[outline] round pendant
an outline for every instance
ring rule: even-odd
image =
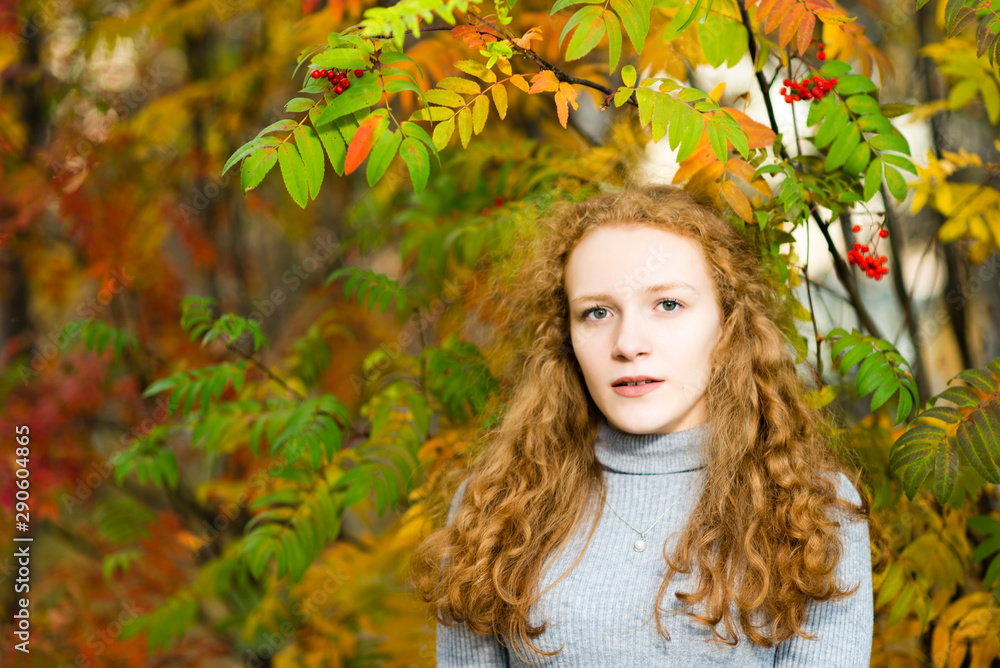
[[[646,547],[646,542],[640,538],[639,540],[635,541],[634,546],[634,550],[638,552],[644,551]]]

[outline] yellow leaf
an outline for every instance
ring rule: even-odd
[[[746,196],[734,182],[727,180],[722,184],[721,193],[723,197],[741,219],[747,222],[753,222],[753,212],[749,201]]]
[[[488,97],[484,94],[476,97],[473,107],[473,132],[477,135],[482,131],[485,126],[488,116],[490,106]]]
[[[718,103],[725,89],[726,85],[726,81],[720,81],[709,93],[709,97],[716,101]]]
[[[460,94],[471,95],[476,95],[481,93],[481,89],[478,83],[471,80],[459,77],[445,77],[438,82],[438,87],[446,90],[450,90]]]
[[[510,75],[510,81],[517,87],[524,92],[529,92],[529,85],[522,75],[518,74]]]
[[[506,88],[501,84],[497,84],[490,89],[493,96],[494,103],[501,120],[505,118],[507,109],[507,95]]]
[[[454,116],[437,124],[434,128],[432,135],[433,142],[438,151],[444,150],[450,142],[455,130],[455,118]]]
[[[504,56],[500,55],[496,63],[501,72],[509,76],[513,73],[508,59]]]
[[[472,112],[467,106],[458,113],[458,128],[460,138],[463,148],[467,147],[472,134]]]
[[[850,17],[842,12],[831,9],[828,10],[824,9],[815,12],[816,16],[825,24],[838,25],[842,25],[854,22],[857,17]]]

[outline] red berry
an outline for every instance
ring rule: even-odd
[[[488,215],[491,211],[492,210],[488,207],[484,207],[481,212],[482,215]]]
[[[786,95],[785,94],[784,99],[786,103],[790,103],[793,101],[792,96],[788,95]]]
[[[500,207],[498,206],[502,206],[504,202],[504,198],[500,195],[496,195],[494,198],[494,205]]]
[[[887,261],[887,257],[884,255],[883,255],[879,257],[879,261],[882,265],[883,264]]]
[[[788,86],[792,83],[790,79],[786,78],[783,80],[783,84],[784,86]]]
[[[859,232],[860,232],[861,228],[860,225],[855,225],[852,227],[852,231],[856,233]]]
[[[879,236],[885,239],[888,235],[888,231],[882,228],[879,232]]]
[[[356,69],[355,71],[354,69],[354,74],[356,77],[360,77],[364,75],[364,70],[360,69]]]
[[[819,43],[817,47],[819,51],[823,51],[825,47],[826,46],[822,43]]]
[[[350,82],[345,80],[339,85],[344,89],[346,89],[350,87]]]
[[[829,81],[831,85],[836,85],[838,80],[835,78],[831,78]]]
[[[825,60],[826,57],[824,52],[820,51],[817,55],[817,59],[821,61]]]
[[[342,93],[344,89],[341,85],[340,86],[339,84],[334,87],[334,91],[338,94]]]
[[[784,87],[783,86],[780,90],[780,94],[784,96],[785,95],[787,94],[787,89]]]
[[[318,70],[313,70],[311,73],[312,78],[317,79],[320,77]]]

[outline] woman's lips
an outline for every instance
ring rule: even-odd
[[[613,386],[613,390],[621,396],[630,397],[636,397],[644,395],[654,390],[661,385],[662,385],[663,381],[655,381],[647,383],[630,386],[631,385]]]

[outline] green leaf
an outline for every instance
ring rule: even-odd
[[[289,101],[285,106],[286,112],[295,113],[306,111],[315,105],[316,101],[311,98],[297,97]]]
[[[306,178],[305,166],[296,147],[287,142],[278,147],[278,159],[284,183],[288,192],[292,198],[300,207],[304,208],[308,200],[308,186]]]
[[[637,73],[633,65],[629,64],[623,67],[621,71],[621,75],[624,85],[628,87],[634,86],[637,77]]]
[[[570,61],[579,59],[593,50],[604,36],[606,28],[601,7],[586,7],[578,12],[588,14],[579,23],[566,49],[565,60]]]
[[[264,146],[277,146],[281,141],[275,137],[264,137],[262,138],[256,138],[245,144],[236,151],[226,162],[221,173],[223,175],[237,162],[253,152]]]
[[[611,0],[610,3],[612,8],[619,16],[635,52],[642,52],[645,40],[649,30],[651,6],[647,6],[637,0],[633,3],[628,0]],[[626,84],[631,86],[634,84]]]
[[[719,161],[725,163],[728,156],[728,150],[726,137],[716,122],[709,121],[707,129],[710,146]]]
[[[369,185],[374,185],[382,176],[393,160],[402,140],[402,133],[397,130],[390,132],[383,132],[375,142],[369,155],[366,173],[366,177]]]
[[[881,113],[877,101],[869,95],[859,94],[847,98],[846,103],[847,107],[854,113],[858,114]]]
[[[861,75],[850,74],[838,77],[838,81],[835,87],[836,92],[843,97],[845,97],[861,93],[877,91],[877,86],[867,78]]]
[[[851,154],[861,139],[861,132],[855,124],[849,124],[846,130],[834,141],[829,150],[825,163],[825,169],[829,172],[843,165]]]
[[[663,34],[663,41],[668,42],[672,40],[689,27],[697,16],[701,8],[702,0],[696,0],[695,4],[684,3],[671,20]]]
[[[844,165],[844,171],[853,176],[859,176],[865,169],[868,165],[871,157],[871,151],[867,142],[861,140]]]
[[[618,17],[609,11],[606,11],[602,16],[606,24],[608,37],[609,74],[614,73],[617,69],[618,63],[620,59],[622,46],[622,36],[621,27]]]
[[[866,171],[864,184],[863,195],[865,201],[869,201],[878,191],[882,181],[883,166],[881,157],[876,157],[869,165]]]
[[[343,70],[352,69],[367,69],[371,64],[369,61],[369,54],[364,50],[356,48],[338,48],[334,49],[330,49],[314,57],[312,61],[313,68],[338,69]]]
[[[278,153],[276,149],[272,147],[267,147],[249,154],[242,164],[241,183],[244,193],[256,187],[274,166],[278,160]]]
[[[382,89],[371,76],[370,81],[363,80],[357,80],[346,90],[341,94],[330,100],[315,123],[317,126],[325,124],[352,113],[364,110],[379,102],[382,96]]]
[[[905,199],[908,187],[904,179],[898,170],[886,167],[885,172],[885,177],[888,188],[893,197],[899,201]]]
[[[339,176],[343,177],[346,157],[346,146],[338,130],[334,127],[327,126],[318,136],[335,171]]]
[[[917,170],[909,158],[905,156],[892,153],[884,153],[881,157],[884,163],[903,169],[917,175]]]
[[[400,154],[406,165],[416,193],[420,193],[425,188],[429,174],[429,158],[426,146],[414,137],[407,137],[401,142]]]
[[[820,149],[824,148],[846,132],[850,119],[846,108],[844,104],[839,102],[834,102],[830,112],[826,116],[819,128],[813,140],[814,145]]]
[[[909,154],[909,147],[907,141],[900,136],[886,134],[882,134],[872,138],[870,141],[872,147],[880,151],[887,150],[896,151],[900,153]]]
[[[836,78],[848,74],[852,69],[851,64],[842,61],[832,60],[824,63],[824,64],[820,69],[820,74],[827,78]]]
[[[301,125],[293,132],[298,150],[304,164],[310,199],[315,199],[319,192],[324,178],[325,168],[324,150],[315,130],[311,126]]]

